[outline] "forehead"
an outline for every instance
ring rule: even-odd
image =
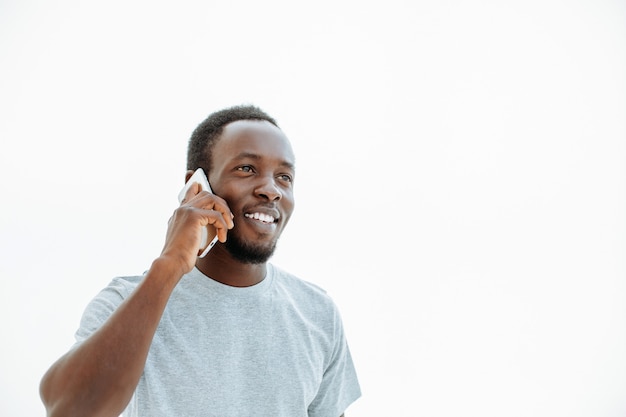
[[[296,163],[291,145],[288,139],[281,130],[269,122],[257,120],[240,120],[229,124],[224,127],[223,131],[212,150],[212,160],[214,166],[244,157],[249,157],[273,162],[279,164],[292,166]]]

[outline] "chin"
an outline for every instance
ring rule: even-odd
[[[254,264],[262,264],[268,261],[274,253],[276,246],[276,241],[266,244],[262,244],[253,242],[245,241],[234,235],[229,235],[227,240],[224,244],[225,248],[233,258],[243,263]]]

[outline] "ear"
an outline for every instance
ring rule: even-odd
[[[191,170],[187,170],[185,176],[185,183],[187,183],[195,171]]]

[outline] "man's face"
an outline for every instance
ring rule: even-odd
[[[249,263],[264,263],[273,253],[278,239],[294,210],[293,182],[295,174],[295,159],[289,141],[280,129],[266,121],[245,120],[231,123],[224,128],[212,151],[212,168],[209,174],[209,181],[214,192],[227,202],[234,216],[234,228],[228,232],[228,237],[225,246],[232,256],[241,261]]]

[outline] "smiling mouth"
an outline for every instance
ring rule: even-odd
[[[256,212],[254,213],[246,213],[243,215],[247,218],[259,221],[266,224],[272,224],[276,223],[279,219],[276,219],[272,216],[267,214]]]

